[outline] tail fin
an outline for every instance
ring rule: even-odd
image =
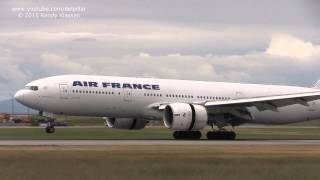
[[[314,83],[313,88],[320,89],[320,80],[318,80],[318,81]]]

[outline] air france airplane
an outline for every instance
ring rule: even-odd
[[[97,116],[104,117],[108,127],[118,129],[143,129],[149,121],[159,121],[163,120],[165,127],[174,130],[173,137],[177,139],[201,139],[201,130],[207,126],[211,126],[214,130],[207,133],[207,139],[235,139],[236,135],[233,131],[224,129],[228,126],[237,126],[244,123],[265,124],[283,124],[310,120],[320,118],[320,80],[312,88],[288,86],[231,83],[178,80],[121,77],[78,75],[62,75],[40,79],[29,83],[15,94],[15,99],[24,105],[39,111],[39,115],[45,112],[56,114],[83,116]],[[54,133],[54,123],[47,123],[46,132]]]

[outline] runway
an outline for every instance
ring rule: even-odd
[[[200,140],[196,141],[184,140],[0,140],[0,146],[103,146],[126,145],[138,145],[136,146],[142,145],[146,146],[147,145],[320,145],[320,140],[247,140],[225,141],[218,141]]]

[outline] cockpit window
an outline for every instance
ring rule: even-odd
[[[37,91],[38,90],[38,86],[26,86],[25,89],[34,90],[32,91]]]

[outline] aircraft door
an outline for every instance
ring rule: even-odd
[[[237,91],[235,95],[235,99],[240,99],[244,98],[244,94],[240,91]]]
[[[69,93],[69,91],[68,84],[59,84],[60,95],[60,99],[68,99]]]
[[[127,88],[124,88],[123,91],[123,100],[126,102],[132,102],[132,90]]]

